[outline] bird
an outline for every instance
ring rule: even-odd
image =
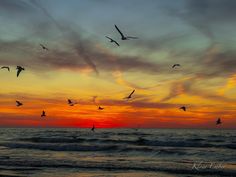
[[[46,117],[46,113],[43,109],[41,116],[42,117]]]
[[[23,105],[23,103],[21,103],[21,102],[16,100],[16,106],[18,107]]]
[[[7,69],[10,73],[10,68],[7,66],[2,66],[1,69]]]
[[[17,66],[16,71],[17,69],[17,77],[18,77],[22,70],[26,70],[22,67],[20,66]]]
[[[78,103],[74,102],[70,99],[68,99],[68,104],[71,106],[73,106]]]
[[[39,45],[43,48],[41,49],[43,49],[48,51],[49,49],[42,44]]]
[[[121,40],[125,40],[134,39],[139,39],[137,37],[127,36],[124,35],[116,25],[115,26],[115,27],[120,34],[121,36]]]
[[[184,106],[183,106],[178,109],[183,109],[181,110],[186,111],[186,107]]]
[[[92,131],[94,132],[95,128],[94,123],[93,126],[91,130]]]
[[[99,105],[98,110],[103,110],[104,108],[100,106]]]
[[[216,122],[216,125],[222,124],[222,123],[220,118],[218,118]]]
[[[180,67],[182,65],[178,64],[175,64],[171,67],[174,68],[178,66]]]
[[[111,38],[107,36],[104,36],[109,39],[110,39],[111,44],[113,42],[118,46],[120,46],[118,42]]]
[[[123,99],[128,99],[126,100],[131,99],[132,95],[134,94],[135,90],[134,90],[129,94],[130,95],[126,97]]]

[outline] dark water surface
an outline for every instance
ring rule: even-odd
[[[75,177],[79,176],[90,177],[90,176],[97,177],[104,176],[111,177],[115,176],[134,177],[149,177],[156,176],[165,177],[216,176],[229,176],[236,177],[236,130],[195,130],[173,129],[141,129],[137,130],[131,129],[96,129],[95,133],[87,129],[63,129],[11,128],[0,128],[0,176],[28,176],[37,177],[41,176],[48,177]]]

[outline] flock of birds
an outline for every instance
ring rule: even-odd
[[[117,30],[121,37],[121,40],[138,39],[138,37],[128,36],[124,35],[119,28],[115,25],[116,30]],[[26,69],[21,66],[17,66],[16,69],[17,71],[16,76],[19,77],[20,73]],[[111,43],[115,43],[118,47],[119,46],[121,45],[115,40],[110,37],[106,36],[105,37],[109,39]],[[73,106],[79,103],[73,101],[70,99],[68,99],[67,102],[69,106]],[[135,90],[133,90],[128,96],[124,98],[124,99],[128,100],[132,98],[133,93],[134,95]],[[23,106],[23,103],[17,100],[16,101],[16,106],[18,107]],[[45,46],[43,44],[39,44],[43,50],[45,50],[49,51],[49,49]],[[222,124],[222,122],[220,118],[219,117],[216,121],[216,125],[218,125]],[[7,69],[10,73],[10,67],[8,66],[2,66],[1,69]],[[46,117],[46,112],[43,110],[41,114],[41,117]],[[187,111],[187,108],[185,106],[181,106],[183,107],[178,108],[184,111]],[[172,67],[173,68],[182,66],[179,64],[174,64]],[[92,126],[91,131],[95,132],[95,126],[93,123],[93,128]],[[104,108],[100,106],[98,106],[98,110],[104,110]]]

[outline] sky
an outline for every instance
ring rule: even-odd
[[[10,72],[4,69],[0,69],[0,80],[2,84],[0,91],[0,127],[79,127],[83,128],[95,126],[99,128],[204,128],[236,128],[236,44],[236,10],[236,1],[230,0],[164,0],[119,0],[22,0],[0,0],[0,66],[10,66]],[[138,37],[138,39],[122,41],[114,25],[118,26],[124,34]],[[18,65],[26,69],[16,78],[16,69]],[[120,45],[119,47],[109,41],[105,36],[115,39]],[[67,105],[67,98],[77,102],[75,106]],[[221,118],[223,124],[219,126],[214,125],[217,118]],[[23,102],[23,106],[17,107],[15,103],[16,99]],[[135,92],[130,100],[125,99],[135,88]],[[186,113],[178,108],[183,106],[187,107]],[[180,63],[180,67],[172,68],[172,64]],[[47,113],[45,118],[40,117],[43,110]],[[39,44],[45,45],[49,50],[43,50]],[[98,110],[98,106],[104,107],[104,110]]]

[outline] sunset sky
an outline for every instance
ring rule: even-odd
[[[0,127],[90,127],[94,124],[101,128],[139,127],[148,128],[216,128],[215,121],[219,116],[222,120],[221,128],[236,128],[236,4],[235,0],[130,0],[6,0],[0,0],[0,66],[10,66],[10,72],[4,69],[0,69]],[[115,24],[127,35],[140,37],[139,39],[122,41],[114,26]],[[17,79],[16,75],[16,69],[18,65],[25,68]],[[119,47],[109,41],[105,36],[109,36],[119,42],[121,46]],[[123,100],[133,89],[137,90],[129,101]],[[68,98],[78,102],[76,106],[70,106],[66,103]],[[24,106],[16,107],[15,100],[23,102]],[[40,118],[42,110],[46,111],[46,118]],[[186,112],[179,109],[182,105],[188,107]],[[174,63],[178,63],[182,66],[171,69]],[[47,46],[49,51],[43,50],[39,44]],[[104,111],[98,110],[97,105],[104,107]]]

